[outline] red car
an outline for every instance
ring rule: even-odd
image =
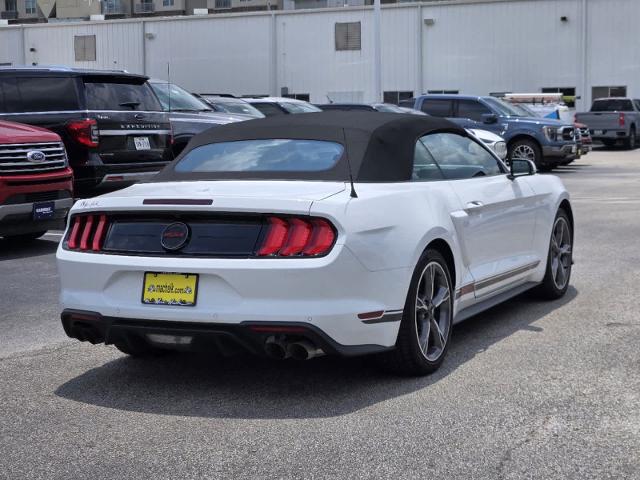
[[[73,174],[69,166],[64,145],[58,135],[42,128],[10,122],[0,121],[0,237],[29,240],[42,236],[47,230],[64,228],[66,217],[73,203]]]

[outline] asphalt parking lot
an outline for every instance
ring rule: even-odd
[[[59,235],[51,234],[26,247],[0,244],[0,478],[157,478],[336,478],[583,479],[640,479],[640,321],[635,287],[640,279],[640,151],[599,150],[556,172],[571,191],[576,221],[575,263],[571,288],[564,299],[547,304],[524,295],[455,327],[452,347],[442,369],[433,376],[418,379],[396,378],[380,373],[365,359],[346,360],[323,358],[304,363],[262,361],[248,358],[225,359],[193,355],[173,355],[154,360],[133,360],[111,347],[86,345],[66,338],[59,322],[58,285],[54,255]]]

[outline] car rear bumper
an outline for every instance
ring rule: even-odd
[[[139,181],[150,178],[166,166],[169,162],[150,162],[148,163],[86,165],[74,167],[75,180],[74,185],[76,193],[81,196],[99,194],[129,186]]]
[[[591,130],[590,129],[592,141],[605,140],[615,140],[627,138],[629,136],[629,132],[625,129],[614,129],[604,130],[595,129]]]
[[[58,248],[58,263],[62,287],[60,301],[64,309],[95,312],[104,318],[118,318],[118,329],[128,322],[153,322],[154,326],[168,325],[189,327],[193,324],[208,326],[215,330],[221,325],[240,326],[255,323],[266,324],[304,325],[326,336],[337,345],[347,346],[375,345],[379,348],[392,347],[395,343],[411,273],[407,268],[372,272],[367,270],[344,245],[337,245],[327,257],[307,259],[254,259],[142,257],[85,253]],[[141,299],[145,272],[195,273],[199,275],[196,305],[191,307],[142,304]],[[359,315],[379,311],[375,318],[361,319]]]
[[[6,205],[0,205],[0,236],[6,236],[19,235],[55,229],[64,229],[67,215],[73,204],[73,198],[67,198],[54,201],[55,208],[53,218],[42,220],[33,220],[33,207],[34,203],[30,203]]]

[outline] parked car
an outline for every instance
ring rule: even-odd
[[[173,135],[172,152],[174,156],[178,156],[193,136],[205,130],[217,126],[253,118],[252,116],[226,113],[215,111],[210,105],[179,86],[162,80],[150,79],[149,83],[160,102],[163,110],[169,114]]]
[[[478,128],[491,131],[504,138],[508,148],[508,161],[518,158],[532,160],[540,170],[549,170],[561,164],[568,159],[573,159],[577,154],[577,145],[574,137],[575,127],[557,120],[525,116],[510,104],[494,97],[486,96],[444,95],[424,95],[413,99],[413,107],[434,116],[448,118],[465,128]],[[404,106],[406,101],[400,102]]]
[[[318,107],[308,102],[291,98],[275,97],[261,97],[257,98],[242,98],[261,112],[265,117],[276,116],[286,114],[313,113],[322,111]]]
[[[614,97],[616,98],[601,98],[594,101],[589,112],[575,114],[575,121],[588,125],[593,140],[601,142],[610,147],[621,141],[627,149],[635,149],[637,145],[637,136],[640,125],[640,100],[636,99]]]
[[[61,139],[57,134],[38,127],[10,122],[0,121],[0,237],[24,241],[38,238],[51,229],[64,229],[67,214],[73,203],[73,175],[68,163],[64,146]]]
[[[164,113],[145,76],[116,71],[83,70],[60,67],[1,67],[0,72],[0,118],[47,128],[60,135],[65,145],[70,164],[74,173],[74,184],[77,195],[85,196],[126,186],[153,175],[172,159],[170,148],[171,130],[168,116]]]
[[[217,112],[236,114],[247,115],[253,118],[263,118],[266,116],[249,103],[242,99],[228,96],[224,96],[209,94],[198,94],[197,96],[203,100]]]
[[[439,368],[449,346],[453,324],[533,287],[545,298],[557,299],[567,292],[572,268],[573,218],[568,194],[558,177],[536,175],[532,161],[514,158],[510,170],[481,142],[461,128],[442,118],[384,113],[326,112],[292,117],[281,116],[222,126],[197,135],[179,158],[151,181],[74,206],[67,231],[57,253],[61,284],[62,323],[68,336],[93,343],[108,343],[131,355],[152,355],[165,349],[219,351],[227,354],[243,350],[279,358],[308,359],[322,354],[345,355],[378,354],[381,365],[404,374],[424,375]]]
[[[478,129],[468,129],[468,131],[490,148],[503,162],[506,158],[508,153],[506,143],[503,138],[493,133],[486,130]]]
[[[575,130],[576,134],[575,135],[578,153],[576,158],[580,158],[588,153],[592,150],[592,139],[588,128],[586,125],[579,123],[574,123]],[[524,115],[538,117],[542,115],[534,111],[528,105],[521,103],[512,103],[512,105],[516,110],[521,111]],[[574,160],[568,157],[563,164],[571,163]]]
[[[400,107],[394,104],[382,103],[331,103],[329,104],[316,104],[317,107],[324,111],[330,111],[334,110],[341,111],[367,111],[393,113],[407,113],[417,115],[426,115],[425,113],[412,108]]]

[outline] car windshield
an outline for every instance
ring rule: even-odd
[[[590,111],[595,112],[606,112],[629,111],[633,111],[633,109],[631,101],[626,99],[605,99],[601,100],[595,100]]]
[[[380,112],[399,113],[405,113],[403,110],[398,107],[394,105],[386,104],[377,104],[373,107],[378,111]]]
[[[165,111],[189,112],[212,111],[210,107],[187,91],[176,85],[167,83],[151,83],[152,88],[159,99]]]
[[[210,103],[219,109],[227,113],[234,113],[238,114],[249,115],[258,118],[263,118],[264,116],[260,111],[248,103],[243,101],[232,101],[213,99],[205,97]]]
[[[497,110],[500,114],[506,116],[521,117],[530,116],[524,114],[519,110],[512,105],[502,100],[492,97],[484,97],[483,100],[488,104],[495,110]]]
[[[260,140],[246,140],[216,143],[201,146],[189,151],[175,166],[175,172],[316,172],[328,170],[335,166],[343,154],[343,146],[337,143],[327,141],[288,139],[264,139]]]
[[[321,112],[321,109],[311,104],[305,103],[299,102],[301,103],[295,102],[279,102],[279,105],[290,113],[292,114],[303,113]]]
[[[522,104],[512,104],[511,106],[522,113],[524,115],[530,117],[538,117],[539,115],[537,114],[527,106]]]

